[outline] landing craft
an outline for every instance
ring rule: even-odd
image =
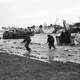
[[[34,33],[33,32],[29,32],[22,30],[18,30],[14,29],[16,30],[9,30],[4,32],[3,35],[3,39],[22,39],[26,37],[26,35],[31,34],[29,35],[34,36]]]

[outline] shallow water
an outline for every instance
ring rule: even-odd
[[[55,41],[55,44],[57,49],[55,51],[54,49],[50,50],[49,51],[48,46],[49,45],[45,44],[47,39],[47,35],[45,34],[38,34],[36,35],[32,37],[31,36],[32,42],[34,44],[30,44],[30,46],[32,50],[31,54],[30,52],[30,57],[33,59],[35,59],[47,62],[53,61],[53,60],[65,62],[70,61],[71,62],[80,63],[80,47],[78,46],[74,47],[66,46],[57,46]],[[28,54],[28,53],[25,48],[24,46],[25,45],[20,42],[24,39],[9,39],[5,40],[1,39],[0,42],[0,52],[6,52],[12,54],[19,55],[20,56],[24,56],[24,54]],[[39,43],[41,44],[38,44]]]

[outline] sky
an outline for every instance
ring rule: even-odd
[[[46,24],[61,24],[63,19],[65,19],[67,23],[73,23],[78,21],[79,23],[80,19],[80,0],[0,0],[0,25],[11,25],[24,26],[22,27],[27,26],[35,25]]]

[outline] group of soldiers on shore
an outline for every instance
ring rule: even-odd
[[[60,43],[62,44],[66,43],[64,44],[67,45],[71,43],[71,37],[70,33],[66,30],[65,34],[64,32],[61,33],[60,38]],[[52,48],[56,49],[55,44],[54,46],[55,41],[54,37],[52,35],[48,34],[47,37],[47,42],[46,42],[48,45],[48,47],[51,51],[51,47]],[[25,43],[25,47],[28,52],[31,52],[31,48],[29,46],[31,42],[31,40],[30,35],[26,35],[26,38],[20,43]]]
[[[31,42],[31,40],[30,35],[26,35],[26,38],[20,43],[25,43],[25,47],[28,52],[31,52],[31,48],[29,46]],[[56,48],[54,44],[55,41],[53,36],[51,35],[47,35],[48,39],[47,37],[47,41],[49,49],[51,49],[53,47],[55,50]]]
[[[61,44],[65,43],[66,45],[71,43],[71,33],[67,30],[64,31],[66,32],[61,32],[60,38],[60,42]],[[54,37],[50,34],[48,34],[47,37],[47,42],[46,42],[48,45],[48,47],[51,51],[51,47],[52,48],[56,49],[55,44],[54,46],[55,41]],[[24,43],[25,43],[25,47],[28,52],[31,52],[31,47],[30,49],[29,45],[31,42],[30,34],[29,34],[25,36],[27,37],[21,42]]]
[[[59,37],[59,43],[67,45],[72,45],[73,43],[72,44],[72,39],[70,29],[67,29],[66,25],[66,21],[64,19],[63,23],[64,29],[65,27],[64,31],[62,31]],[[55,50],[56,48],[54,44],[55,40],[53,36],[50,34],[48,34],[47,37],[47,42],[46,43],[48,44],[48,48],[51,49],[53,47]],[[31,41],[30,35],[29,34],[25,36],[27,37],[21,42],[24,43],[25,41],[25,47],[28,52],[31,52],[31,47],[30,49],[29,45]]]

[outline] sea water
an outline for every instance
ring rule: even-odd
[[[47,34],[37,34],[31,37],[31,43],[32,43],[34,44],[30,44],[30,49],[31,47],[32,51],[30,54],[31,58],[34,59],[35,59],[47,62],[50,61],[55,61],[53,60],[58,61],[67,62],[68,61],[78,63],[80,63],[80,47],[78,46],[74,47],[68,46],[57,46],[56,41],[55,34],[51,34],[55,39],[55,45],[57,49],[55,51],[54,49],[50,50],[49,49],[47,44],[45,44],[47,41]],[[0,42],[0,52],[9,53],[9,54],[13,54],[21,56],[22,56],[26,57],[23,55],[28,53],[24,46],[26,44],[23,44],[20,42],[24,40],[22,39],[8,39],[4,40],[6,39],[1,39]],[[1,35],[2,37],[2,32]]]

